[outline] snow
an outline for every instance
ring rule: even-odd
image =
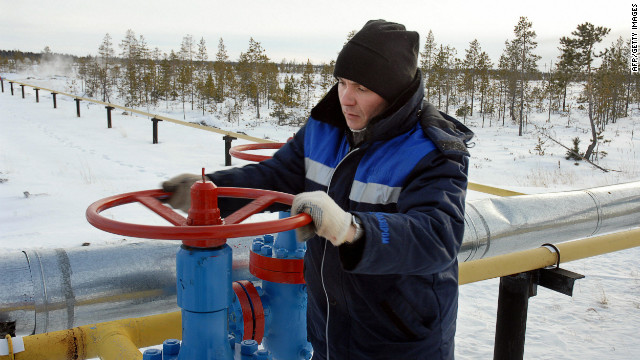
[[[120,193],[158,188],[162,181],[181,173],[199,173],[204,166],[208,172],[225,168],[223,135],[167,122],[159,122],[159,144],[152,144],[152,122],[146,117],[112,112],[113,128],[107,129],[105,106],[82,101],[80,118],[76,116],[75,102],[69,97],[57,96],[58,109],[53,109],[51,94],[40,91],[40,102],[36,103],[33,88],[25,88],[26,98],[22,100],[20,87],[14,85],[15,96],[11,96],[9,84],[5,79],[4,93],[0,93],[0,250],[13,251],[29,248],[71,248],[89,242],[93,246],[105,246],[134,240],[100,231],[85,221],[85,210],[94,201]],[[493,118],[491,126],[477,115],[465,121],[476,134],[471,162],[470,179],[474,182],[529,194],[572,190],[640,180],[640,113],[634,103],[632,116],[608,125],[600,150],[608,154],[597,162],[599,166],[614,170],[606,173],[584,162],[577,165],[564,159],[565,149],[536,132],[534,125],[542,127],[558,141],[570,147],[572,138],[580,136],[583,149],[588,144],[590,133],[584,112],[573,110],[569,118],[553,114],[550,124],[546,122],[547,114],[534,112],[523,136],[517,137],[517,127],[508,120],[505,126]],[[640,267],[636,259],[640,256],[639,248],[563,264],[564,268],[583,274],[587,278],[577,281],[572,298],[540,287],[529,303],[525,359],[635,359],[640,351],[636,330],[640,325]],[[492,357],[493,350],[499,279],[494,279],[461,286],[455,356],[459,359],[484,359]],[[297,129],[272,127],[265,119],[257,121],[250,110],[246,111],[240,124],[230,124],[196,110],[187,112],[187,118],[195,122],[205,121],[227,130],[283,142]],[[104,212],[105,216],[136,223],[166,224],[163,220],[138,205],[129,205]],[[62,91],[77,87],[64,77],[20,74],[0,74],[5,78]],[[167,107],[163,104],[156,109],[159,114],[182,120],[182,107],[177,104]],[[544,156],[538,156],[535,147],[540,139],[544,141]],[[468,199],[482,198],[489,195],[470,192]],[[234,167],[248,162],[233,158]],[[232,145],[248,143],[237,139]],[[269,112],[266,108],[261,111],[264,117]]]

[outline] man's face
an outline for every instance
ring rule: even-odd
[[[381,96],[361,85],[353,81],[342,78],[338,78],[338,94],[341,108],[347,122],[348,127],[353,130],[360,130],[366,127],[370,120],[384,111],[388,105],[386,101]]]

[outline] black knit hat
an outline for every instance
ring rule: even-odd
[[[334,76],[347,79],[358,83],[373,91],[391,103],[407,88],[414,78],[417,70],[417,63],[419,47],[419,33],[412,31],[406,31],[405,25],[379,20],[371,20],[344,45],[335,63]]]

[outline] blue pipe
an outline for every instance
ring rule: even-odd
[[[223,360],[234,359],[228,340],[228,309],[234,294],[231,287],[232,249],[227,245],[218,248],[208,249],[187,247],[183,245],[178,252],[176,259],[177,285],[177,302],[182,311],[182,346],[179,353],[178,360],[209,359],[219,359]]]
[[[265,330],[265,338],[263,342],[264,347],[277,359],[288,360],[308,360],[311,356],[312,346],[307,340],[306,318],[307,300],[306,284],[289,284],[277,283],[263,280],[262,285],[264,293],[262,297],[264,303],[268,304],[270,316],[268,326]],[[299,259],[304,258],[306,247],[305,243],[297,242],[294,229],[286,232],[278,233],[273,245],[274,256],[278,258]],[[285,218],[291,215],[287,212],[281,212],[279,218]],[[269,242],[265,238],[265,243]]]

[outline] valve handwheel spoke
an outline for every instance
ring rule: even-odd
[[[163,203],[156,198],[151,196],[137,196],[136,200],[172,224],[176,226],[182,226],[186,225],[187,219],[183,216],[177,213],[168,207],[163,205]]]
[[[282,219],[257,222],[253,223],[240,223],[250,216],[264,210],[275,203],[291,205],[294,195],[267,190],[243,188],[220,187],[216,188],[218,196],[237,198],[254,199],[253,201],[233,213],[224,220],[223,225],[186,226],[187,219],[159,201],[167,198],[172,194],[159,189],[128,193],[112,196],[95,202],[88,207],[86,213],[87,220],[94,226],[102,230],[120,235],[153,239],[172,240],[213,240],[213,246],[219,246],[225,244],[227,238],[250,236],[281,232],[291,230],[305,225],[311,222],[311,217],[304,213]],[[101,212],[113,207],[135,202],[140,203],[171,223],[174,226],[161,226],[136,224],[117,221],[100,215]]]
[[[277,202],[277,197],[273,195],[264,195],[254,200],[250,203],[241,208],[225,218],[225,224],[236,224],[241,222],[253,215],[259,213],[267,208],[271,205]]]

